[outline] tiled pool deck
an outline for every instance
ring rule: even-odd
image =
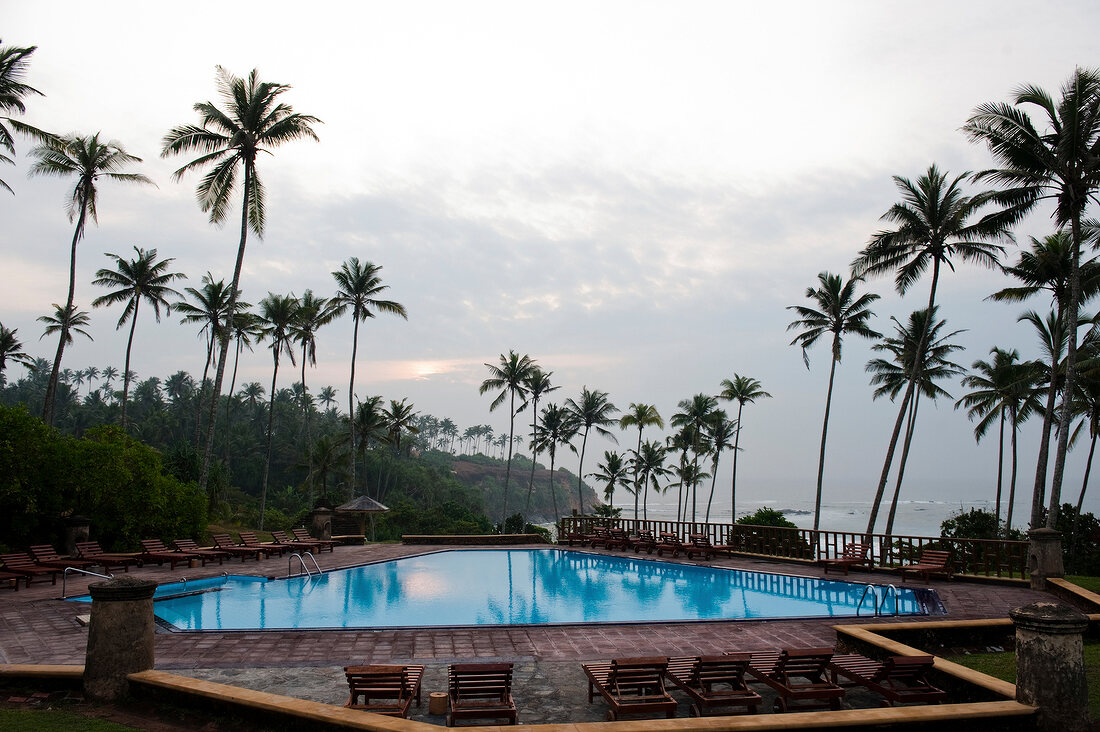
[[[406,662],[426,663],[425,692],[445,686],[445,665],[451,661],[500,659],[516,662],[518,686],[527,679],[544,695],[547,718],[561,721],[561,706],[554,703],[552,689],[569,686],[565,707],[584,699],[584,678],[577,661],[641,655],[675,656],[836,644],[834,624],[860,622],[854,619],[816,619],[500,628],[158,633],[155,640],[156,668],[331,703],[341,703],[346,695],[340,667],[348,664]],[[77,622],[77,616],[89,612],[86,604],[61,601],[61,581],[55,586],[41,582],[0,594],[0,664],[82,664],[88,631]],[[1011,609],[1052,597],[1025,587],[957,581],[932,583],[952,620],[1004,618]],[[131,570],[131,575],[163,582],[217,576],[223,573],[285,576],[287,558],[273,558],[260,562],[227,560],[224,566],[171,570],[153,565]],[[328,569],[436,551],[442,547],[383,544],[335,549],[317,556],[322,568]],[[815,566],[737,557],[704,564],[806,576],[823,576]],[[582,704],[572,721],[602,718],[602,708]],[[899,582],[896,576],[853,572],[853,581]],[[93,578],[70,574],[68,593],[79,594]],[[883,618],[866,618],[863,622],[883,622]],[[525,722],[541,721],[527,714]],[[902,617],[888,622],[909,622]]]

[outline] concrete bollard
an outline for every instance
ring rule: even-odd
[[[1037,729],[1043,732],[1075,732],[1086,729],[1088,724],[1088,696],[1084,661],[1082,636],[1088,625],[1088,618],[1069,606],[1048,602],[1038,602],[1009,612],[1016,629],[1017,701],[1038,707]]]
[[[154,665],[154,631],[153,596],[158,582],[129,577],[89,584],[92,603],[83,685],[85,697],[98,701],[113,701],[128,694],[127,674],[152,669]]]
[[[1032,589],[1046,591],[1046,579],[1050,577],[1064,577],[1062,550],[1061,533],[1055,530],[1046,528],[1028,530],[1029,544],[1028,567],[1030,579],[1030,585]]]

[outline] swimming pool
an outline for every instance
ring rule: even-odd
[[[438,552],[304,577],[277,580],[235,576],[158,587],[154,605],[156,616],[178,630],[440,627],[531,624],[618,623],[734,619],[854,616],[868,585],[813,578],[771,574],[554,549],[537,550],[459,550]],[[939,606],[934,591],[898,588],[899,615],[929,614]],[[873,590],[866,593],[861,615],[873,614]],[[895,599],[892,593],[885,606],[892,613]]]

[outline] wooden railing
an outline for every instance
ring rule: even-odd
[[[713,544],[728,546],[731,551],[788,559],[809,560],[840,555],[846,545],[853,543],[869,543],[871,556],[876,567],[892,568],[914,561],[926,549],[951,549],[955,573],[962,574],[1026,579],[1028,541],[1017,541],[874,534],[868,535],[861,532],[842,532],[722,523],[684,522],[661,520],[641,520],[592,516],[568,516],[561,519],[557,525],[559,542],[572,534],[590,534],[596,526],[620,527],[633,536],[640,530],[649,530],[656,536],[664,532],[675,534],[684,542],[690,534],[704,534]]]

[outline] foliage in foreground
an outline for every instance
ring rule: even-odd
[[[109,550],[133,550],[141,538],[157,537],[170,538],[203,536],[206,524],[206,499],[193,484],[183,483],[164,472],[159,453],[112,426],[93,428],[79,439],[59,433],[21,408],[0,407],[0,535],[10,547],[21,547],[34,543],[61,543],[65,519],[75,514],[91,519],[93,536]]]
[[[782,512],[768,507],[762,507],[754,513],[737,519],[736,523],[745,525],[764,526],[787,528],[798,528],[796,524],[787,519]]]
[[[0,728],[12,732],[69,732],[73,730],[81,730],[85,732],[127,732],[135,728],[108,721],[85,716],[67,710],[45,709],[0,709]]]

